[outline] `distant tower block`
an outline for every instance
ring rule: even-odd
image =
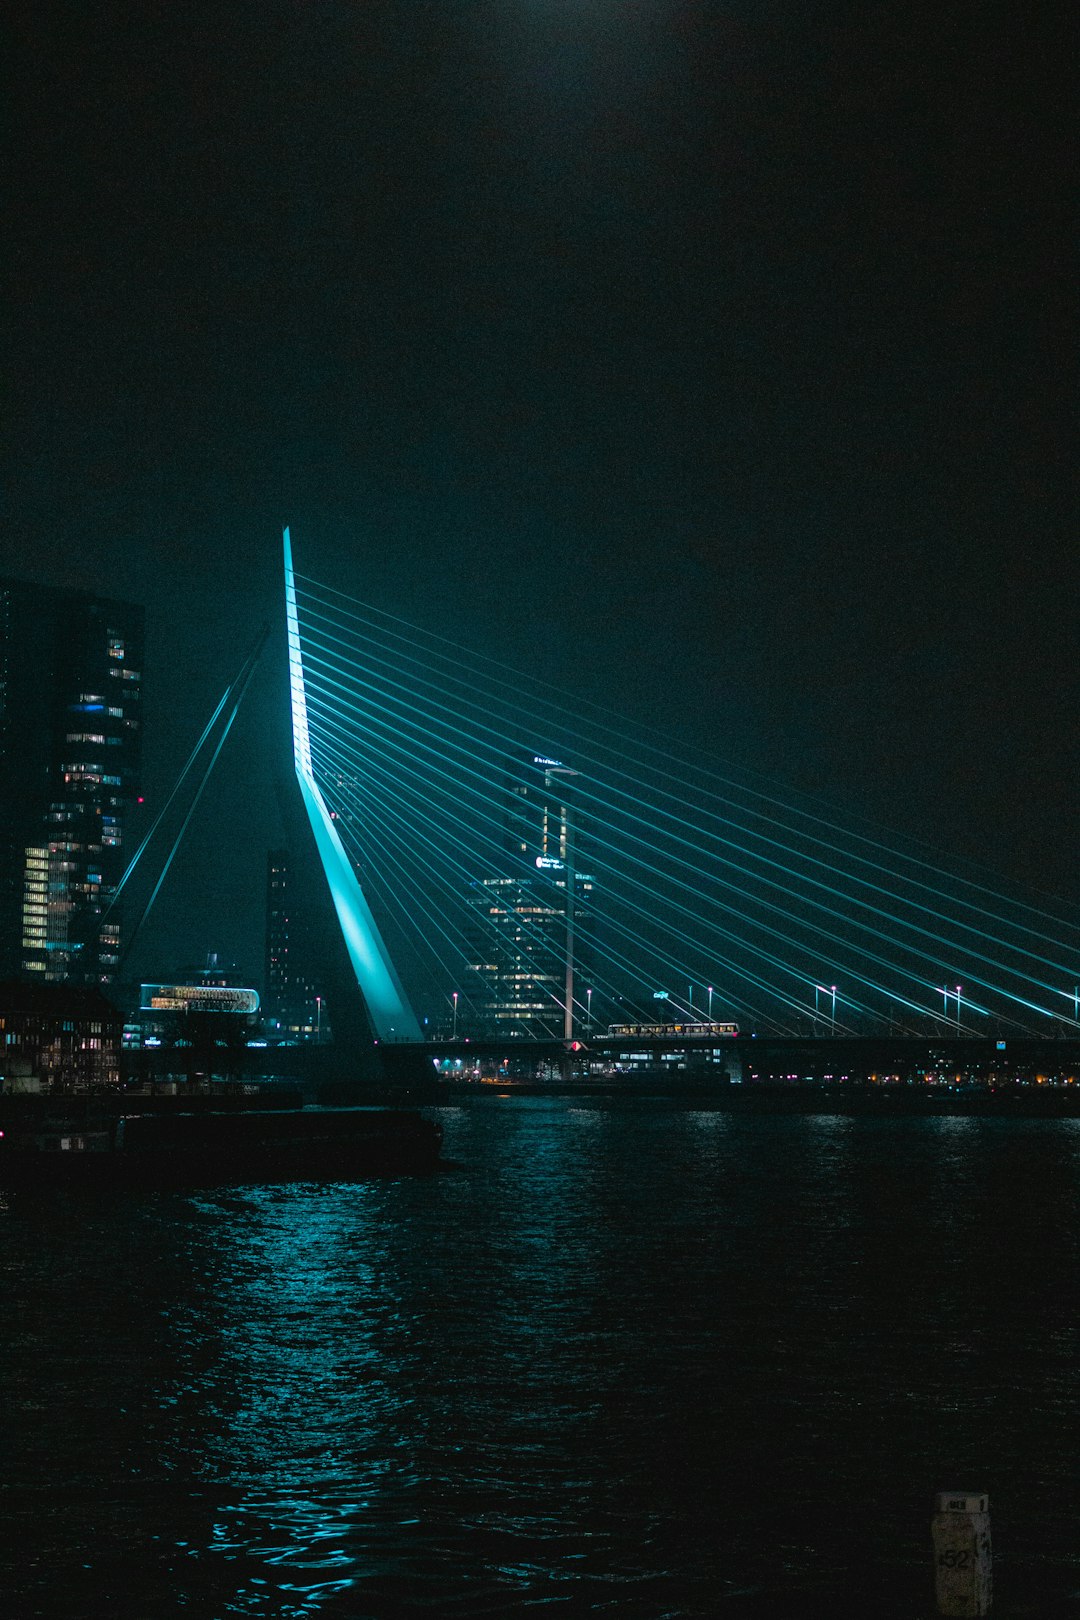
[[[298,783],[357,982],[367,1008],[373,1030],[380,1040],[420,1040],[421,1032],[329,812],[313,772],[290,535],[287,527],[283,534],[287,624],[294,761]]]
[[[325,996],[315,976],[319,962],[318,944],[297,890],[296,863],[287,847],[270,850],[267,861],[265,965],[262,1010],[268,1033],[279,1040],[318,1043],[331,1037],[329,1020],[324,1013]]]

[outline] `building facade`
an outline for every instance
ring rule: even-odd
[[[263,1026],[268,1040],[285,1043],[322,1041],[330,1038],[323,997],[310,976],[310,965],[315,958],[311,926],[305,921],[289,850],[276,848],[268,853],[266,888],[266,937],[263,1006]]]
[[[137,1008],[132,1008],[124,1028],[124,1047],[131,1050],[198,1045],[235,1049],[246,1046],[248,1039],[258,1031],[259,995],[255,988],[243,985],[236,967],[221,964],[216,953],[211,953],[205,967],[185,967],[168,982],[141,983]]]
[[[584,1000],[588,958],[581,931],[591,920],[594,901],[594,877],[582,868],[573,803],[573,779],[577,773],[553,757],[532,754],[509,769],[505,784],[506,873],[477,881],[470,896],[472,954],[467,966],[465,993],[469,1027],[484,1036],[557,1037],[567,1032],[567,989],[577,1012]]]
[[[99,989],[10,979],[0,983],[0,1080],[5,1091],[91,1091],[119,1085],[122,1015]]]
[[[88,985],[108,984],[116,975],[123,947],[123,916],[113,897],[128,858],[132,810],[138,800],[142,742],[143,609],[132,604],[10,580],[0,580],[0,976]]]

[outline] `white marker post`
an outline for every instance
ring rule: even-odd
[[[992,1553],[987,1495],[961,1492],[941,1492],[936,1495],[936,1509],[931,1526],[935,1567],[935,1587],[938,1614],[955,1620],[972,1620],[989,1614],[992,1601]]]

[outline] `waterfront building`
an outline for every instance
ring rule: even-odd
[[[4,1091],[83,1091],[118,1085],[122,1015],[99,989],[84,986],[58,985],[42,981],[6,980],[0,983],[0,1077]]]
[[[240,983],[236,968],[220,965],[216,952],[211,954],[204,968],[185,967],[168,982],[141,983],[138,1007],[124,1026],[124,1045],[133,1049],[190,1044],[196,1040],[233,1047],[243,1045],[254,1028],[261,1001],[256,989]]]
[[[566,875],[545,873],[521,878],[487,878],[477,883],[470,897],[474,921],[465,990],[469,1029],[483,1036],[557,1037],[565,1033],[565,994],[567,947]],[[591,901],[593,884],[590,876],[574,873],[575,919],[580,919]]]
[[[594,877],[580,868],[572,794],[573,769],[553,758],[532,753],[508,772],[506,783],[506,873],[477,881],[469,897],[472,925],[465,994],[469,1028],[484,1036],[557,1037],[568,1033],[566,1011],[568,986],[572,1002],[582,997],[573,987],[582,983],[588,955],[582,951],[581,926],[591,918],[594,896]]]
[[[306,917],[289,851],[285,849],[270,850],[267,861],[265,960],[263,1004],[264,1029],[268,1040],[285,1043],[314,1042],[330,1039],[324,997],[313,981],[309,966],[316,958],[313,928]]]
[[[103,985],[114,979],[123,949],[123,914],[113,897],[128,856],[131,812],[138,799],[141,747],[144,616],[141,606],[15,580],[0,580],[0,976]]]

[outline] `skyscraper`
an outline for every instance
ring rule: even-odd
[[[267,1037],[285,1042],[308,1042],[328,1039],[330,1034],[323,998],[310,977],[311,965],[319,958],[311,924],[298,894],[293,863],[287,849],[270,850],[267,861],[266,918],[266,949],[263,1002],[263,1013]]]
[[[109,983],[116,974],[122,951],[122,916],[119,904],[109,909],[126,861],[131,808],[138,797],[141,748],[144,615],[141,607],[79,592],[54,589],[15,580],[0,580],[0,976],[94,984]]]
[[[467,999],[479,1033],[555,1037],[571,1032],[566,1008],[581,1000],[579,985],[583,966],[581,927],[591,914],[594,884],[593,875],[581,870],[572,797],[574,770],[551,757],[532,754],[509,770],[506,781],[506,873],[478,881],[470,898],[473,917],[473,955],[468,964]]]
[[[568,857],[573,821],[568,791],[577,772],[554,758],[531,754],[506,774],[507,805],[506,820],[507,841],[509,853],[541,871],[554,869],[548,862],[565,862]]]

